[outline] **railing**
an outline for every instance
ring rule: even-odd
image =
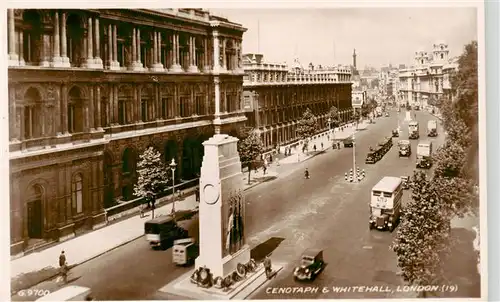
[[[144,203],[144,198],[141,197],[125,202],[119,204],[105,209],[106,217],[112,216],[131,209],[135,208]],[[176,199],[182,197],[182,192],[180,191],[196,186],[200,178],[195,178],[190,180],[184,181],[174,186],[175,189]],[[172,191],[172,185],[163,191],[157,194],[157,202],[160,204],[163,202],[158,199],[171,195]]]

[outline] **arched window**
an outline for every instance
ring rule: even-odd
[[[69,91],[68,108],[67,118],[68,128],[69,133],[76,133],[83,132],[84,130],[85,117],[83,113],[83,103],[84,101],[82,97],[80,89],[76,87],[74,87]]]
[[[23,43],[23,54],[26,65],[37,65],[40,61],[41,57],[42,45],[41,33],[42,29],[42,24],[40,15],[37,10],[26,10],[23,15],[24,26]]]
[[[41,97],[39,91],[35,88],[31,88],[26,91],[24,98],[24,102],[23,115],[24,119],[23,123],[24,131],[24,139],[38,138],[42,136],[43,132],[43,124],[42,109],[43,109]]]
[[[83,179],[81,174],[77,174],[73,177],[72,182],[72,211],[73,215],[77,215],[83,212]]]

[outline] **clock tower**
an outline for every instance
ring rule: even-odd
[[[237,149],[238,139],[224,134],[216,134],[204,143],[204,155],[201,169],[200,182],[199,229],[199,238],[200,254],[195,263],[197,269],[201,267],[209,269],[214,278],[219,277],[223,278],[234,272],[238,264],[243,264],[250,261],[250,249],[246,243],[245,228],[245,206],[243,188],[243,179],[241,169],[241,163]]]

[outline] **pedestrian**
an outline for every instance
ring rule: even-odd
[[[195,196],[196,202],[199,202],[200,200],[200,191],[198,186],[195,190]]]
[[[273,162],[273,158],[271,153],[269,156],[269,162],[272,163]]]
[[[267,166],[265,163],[263,166],[263,175],[265,175],[267,170]]]
[[[316,144],[314,144],[313,147],[314,151],[318,150],[317,149]]]
[[[321,149],[324,149],[324,145],[322,141],[321,144]]]
[[[305,178],[308,179],[310,178],[310,174],[309,173],[308,168],[306,168],[304,174]]]
[[[62,267],[63,267],[66,262],[66,259],[65,252],[66,251],[62,250],[60,255],[59,256],[59,266]]]
[[[340,146],[340,142],[337,142],[337,149],[340,149],[341,145]]]
[[[60,272],[63,278],[64,283],[67,283],[67,278],[68,268],[65,254],[64,250],[60,253],[59,260]]]
[[[265,259],[264,260],[264,266],[265,270],[266,278],[269,279],[272,277],[272,264],[269,255],[266,255]]]

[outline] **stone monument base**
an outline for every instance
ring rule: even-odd
[[[219,276],[224,278],[235,271],[239,263],[244,264],[248,263],[250,260],[250,249],[248,245],[244,245],[235,253],[227,256],[217,261],[219,263],[207,263],[207,259],[203,259],[201,254],[196,260],[195,263],[195,267],[197,268],[205,266],[210,269],[213,274],[214,274],[214,278]]]
[[[206,288],[198,286],[190,281],[190,278],[194,271],[193,269],[182,275],[178,278],[158,290],[160,294],[168,294],[189,299],[202,300],[228,300],[232,299],[237,300],[241,300],[248,297],[264,284],[268,281],[263,265],[259,264],[258,268],[253,272],[247,274],[246,278],[234,284],[227,290],[215,288],[216,287]],[[277,273],[285,266],[281,264],[273,264],[272,267],[273,272]]]

